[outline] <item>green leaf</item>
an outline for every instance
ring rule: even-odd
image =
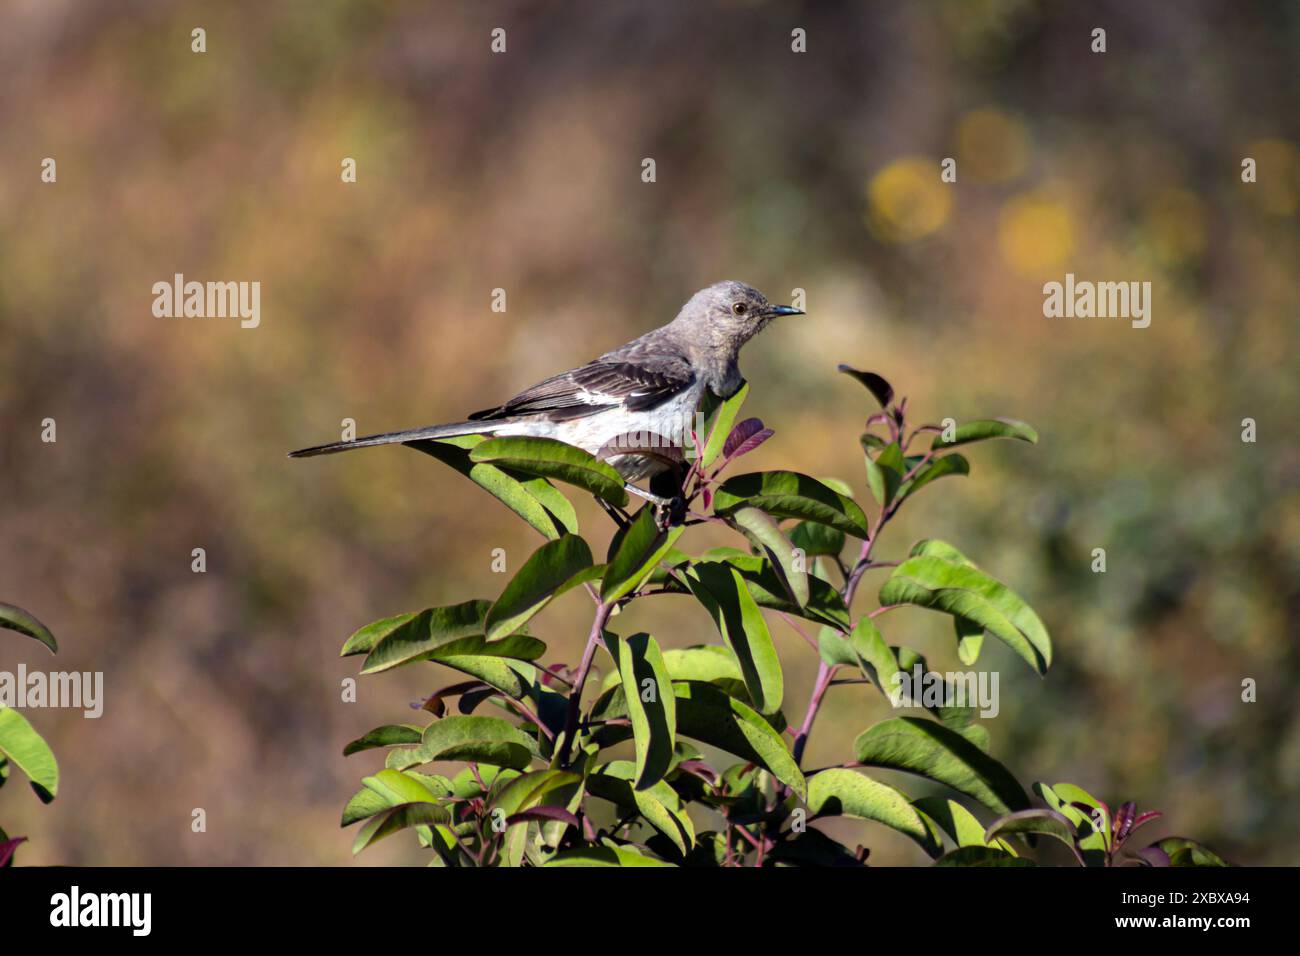
[[[883,506],[887,505],[899,483],[899,477],[896,472],[887,471],[872,458],[870,454],[865,454],[864,461],[868,488],[877,504]],[[892,488],[889,479],[892,475]]]
[[[363,786],[348,802],[343,811],[340,827],[346,827],[388,809],[391,805],[385,797],[370,788]]]
[[[918,774],[946,785],[973,798],[998,813],[1029,808],[1028,795],[1006,768],[958,733],[937,723],[917,718],[899,717],[886,720],[868,729],[855,740],[855,752],[859,763]]]
[[[831,768],[815,774],[808,780],[808,809],[813,816],[842,815],[881,823],[911,837],[930,857],[938,857],[943,851],[943,845],[933,824],[911,804],[907,796],[894,788],[849,769]]]
[[[483,633],[485,616],[490,606],[486,600],[473,600],[450,606],[427,609],[421,612],[386,619],[367,626],[352,636],[345,647],[345,654],[352,653],[364,643],[370,643],[369,653],[362,665],[362,674],[375,673],[423,659],[430,652],[443,645]]]
[[[59,780],[59,769],[54,755],[45,741],[20,712],[11,707],[0,705],[0,754],[29,777],[32,786],[42,801],[48,803],[57,795]]]
[[[405,626],[417,617],[422,612],[408,612],[379,620],[363,627],[352,634],[345,643],[339,655],[343,657],[366,653],[372,650],[377,643],[390,633]],[[489,602],[483,602],[486,606]]]
[[[353,844],[352,851],[354,856],[381,839],[406,828],[450,823],[450,810],[437,804],[422,801],[395,806],[371,817],[358,833]]]
[[[849,613],[838,591],[825,580],[816,576],[809,576],[809,600],[803,608],[790,598],[784,582],[769,560],[764,557],[747,554],[736,549],[710,549],[703,557],[710,560],[722,561],[739,571],[750,594],[759,606],[791,614],[845,631],[849,629]]]
[[[846,497],[853,498],[854,488],[846,481],[837,477],[823,475],[817,476],[817,480],[834,491]]]
[[[601,602],[611,603],[631,592],[650,574],[684,531],[684,527],[678,526],[666,531],[660,530],[656,521],[654,507],[647,505],[641,509],[629,527],[622,533],[617,547],[605,569],[601,590]]]
[[[935,866],[950,867],[1031,867],[1035,865],[1032,861],[1014,856],[999,849],[985,846],[964,846],[950,852],[935,862]]]
[[[451,795],[450,783],[443,778],[412,772],[402,772],[386,769],[371,777],[364,778],[362,788],[349,801],[343,813],[341,826],[346,827],[390,808],[408,803],[435,801]]]
[[[475,861],[459,845],[451,828],[445,825],[437,824],[428,828],[430,838],[428,844],[435,852],[435,856],[429,860],[428,867],[456,868],[476,865]]]
[[[484,626],[488,641],[497,640],[516,630],[544,608],[553,598],[574,587],[598,577],[603,566],[593,566],[590,548],[581,537],[565,534],[555,541],[547,542],[531,555],[507,585],[498,599],[487,612]]]
[[[686,581],[692,592],[710,614],[722,637],[740,664],[741,672],[752,701],[760,712],[770,715],[780,708],[783,695],[783,678],[780,661],[765,621],[739,572],[725,564],[713,562],[698,562],[686,571]]]
[[[400,745],[420,744],[422,737],[422,727],[406,724],[385,725],[370,731],[361,737],[351,742],[344,748],[343,755],[347,756],[367,750]]]
[[[484,796],[489,789],[496,793],[507,783],[521,775],[518,770],[503,768],[485,764],[477,767],[477,774],[472,768],[467,767],[458,772],[451,781],[452,796],[458,799],[470,799]]]
[[[963,553],[954,546],[947,542],[939,539],[922,539],[915,544],[908,557],[919,557],[924,556],[937,557],[955,563],[975,567],[974,563]]]
[[[740,758],[758,764],[804,799],[807,793],[805,780],[782,737],[752,708],[711,684],[692,681],[674,683],[677,700],[677,733],[727,751]]]
[[[785,728],[784,718],[781,714],[765,719],[743,700],[729,692],[724,678],[717,685],[701,681],[673,681],[676,704],[678,745],[682,745],[685,736],[725,750],[767,771],[802,794],[805,788],[803,780],[779,731]],[[606,690],[591,708],[590,721],[598,727],[594,737],[599,747],[612,746],[629,738],[628,728],[608,723],[628,717],[626,696],[622,685]],[[744,686],[738,683],[733,693],[744,694]]]
[[[914,494],[927,484],[944,476],[953,475],[965,476],[969,474],[970,466],[966,458],[959,454],[954,453],[933,460],[919,469],[913,477],[899,487],[897,495],[900,499]]]
[[[1033,808],[1006,814],[993,821],[985,832],[985,843],[991,843],[998,838],[1014,835],[1041,834],[1052,837],[1064,843],[1077,853],[1074,842],[1075,828],[1065,816],[1053,810]]]
[[[960,616],[954,616],[953,620],[957,643],[957,650],[958,656],[962,663],[969,667],[974,665],[977,661],[982,648],[984,633],[983,627],[977,623]]]
[[[959,847],[970,846],[986,847],[991,845],[985,841],[985,828],[971,812],[961,804],[945,797],[933,796],[912,801],[914,806],[938,825],[954,840]],[[1015,851],[1011,844],[1002,840],[996,840],[992,845],[995,849],[1000,849],[1014,856]]]
[[[808,828],[801,833],[788,837],[776,845],[766,857],[765,863],[813,867],[859,867],[863,865],[848,848],[815,828]]]
[[[996,438],[1011,438],[1036,443],[1038,439],[1037,433],[1033,427],[1022,421],[1011,419],[973,420],[955,428],[953,440],[944,442],[942,434],[936,435],[932,444],[932,448],[948,448],[967,443]]]
[[[700,410],[704,423],[705,434],[698,435],[704,443],[701,465],[706,468],[712,465],[721,454],[749,390],[748,382],[742,382],[741,386],[733,395],[726,399],[720,399],[710,391],[706,391]]]
[[[660,780],[648,788],[638,789],[631,784],[635,771],[632,762],[615,760],[599,768],[586,777],[587,790],[598,798],[609,800],[624,808],[636,810],[642,818],[671,841],[681,855],[686,855],[694,845],[694,827],[676,792],[666,781]]]
[[[683,649],[669,649],[663,653],[664,665],[673,681],[689,680],[708,682],[723,680],[743,681],[739,666],[734,656],[727,648],[716,645],[702,645]]]
[[[800,522],[792,528],[789,537],[792,544],[803,550],[807,557],[828,556],[837,556],[842,552],[846,540],[843,532],[827,526],[813,522]]]
[[[545,652],[547,646],[538,639],[522,634],[512,634],[500,640],[489,642],[480,634],[443,645],[424,655],[423,659],[449,667],[474,677],[516,699],[522,699],[535,677],[535,667],[524,662],[535,660]]]
[[[625,640],[610,632],[605,633],[605,643],[616,664],[624,691],[635,743],[635,787],[639,790],[649,788],[662,779],[671,765],[676,739],[676,704],[671,678],[657,643],[650,635],[643,633],[633,635]]]
[[[820,629],[818,637],[818,648],[820,658],[827,664],[831,666],[840,665],[858,667],[859,661],[846,635],[833,628],[824,626]]]
[[[886,409],[892,401],[894,393],[892,387],[882,376],[872,372],[860,371],[846,364],[841,364],[836,368],[839,372],[849,375],[869,390],[882,409]]]
[[[946,726],[960,733],[987,752],[987,732],[976,725],[970,725],[976,714],[977,675],[956,675],[964,684],[960,687],[941,673],[931,671],[925,658],[913,649],[905,646],[891,647],[898,664],[899,678],[898,706],[922,707]],[[926,703],[927,692],[932,680],[942,681],[944,687],[939,702]],[[910,678],[906,687],[902,683],[901,674]],[[969,704],[945,703],[965,699]]]
[[[434,662],[443,663],[453,658],[476,656],[507,659],[519,662],[534,662],[546,652],[546,643],[523,632],[517,632],[501,639],[489,642],[484,635],[478,634],[439,646],[430,652],[426,659]]]
[[[532,666],[486,654],[474,655],[458,655],[430,658],[431,661],[445,665],[477,679],[515,700],[522,700],[528,693],[536,672]]]
[[[782,531],[777,521],[764,512],[755,508],[739,508],[728,519],[755,545],[765,553],[778,573],[789,597],[801,607],[807,604],[809,597],[809,587],[807,569],[807,554],[796,557],[793,543]],[[839,534],[843,543],[843,534],[828,528],[830,534]]]
[[[1186,838],[1171,836],[1156,842],[1152,846],[1165,852],[1170,860],[1170,867],[1226,867],[1230,865],[1222,858],[1202,844]]]
[[[604,846],[598,847],[592,846],[562,852],[543,865],[550,867],[672,867],[674,864],[647,856],[625,848]]]
[[[729,479],[714,493],[714,512],[724,517],[743,507],[755,507],[777,517],[815,521],[860,538],[868,537],[867,517],[856,502],[809,476],[788,471],[746,473]]]
[[[896,707],[902,703],[902,686],[898,678],[899,668],[896,656],[870,617],[864,615],[857,623],[848,638],[848,642],[864,675],[873,682],[883,695]]]
[[[868,484],[877,503],[886,506],[890,505],[896,497],[907,469],[902,450],[898,442],[894,442],[881,448],[873,460],[868,453],[866,457]]]
[[[1087,865],[1103,866],[1112,848],[1112,821],[1109,807],[1082,788],[1068,783],[1059,783],[1054,787],[1037,782],[1032,788],[1048,806],[1065,817],[1080,830],[1089,831],[1076,840]]]
[[[491,438],[475,446],[469,454],[473,462],[489,462],[498,466],[565,482],[579,487],[618,506],[625,506],[629,500],[622,478],[613,467],[599,460],[584,450],[553,439],[521,436]]]
[[[546,478],[537,476],[522,478],[519,482],[526,492],[538,501],[558,523],[560,532],[579,533],[579,527],[576,510],[570,500]],[[546,535],[551,538],[559,535]]]
[[[571,505],[553,488],[549,494],[534,484],[541,479],[522,480],[494,465],[471,460],[471,451],[488,439],[481,435],[466,435],[446,439],[409,442],[410,446],[433,457],[457,471],[494,496],[544,536],[553,539],[568,531],[576,531],[576,516]]]
[[[500,817],[507,819],[518,813],[543,805],[553,806],[567,804],[582,783],[582,778],[576,774],[556,769],[545,769],[524,774],[509,781],[490,802],[490,811],[501,811]],[[527,821],[519,821],[508,826],[502,837],[501,852],[504,865],[517,867],[522,863],[529,830],[537,828],[537,824]]]
[[[880,591],[881,604],[911,604],[941,611],[964,618],[999,638],[1040,674],[1045,673],[1051,661],[1051,642],[1042,621],[1022,599],[1007,587],[973,566],[957,563],[937,556],[924,555],[910,558],[894,569]]]
[[[954,616],[953,621],[959,659],[967,666],[973,666],[977,661],[983,645],[984,629],[979,624],[959,616]],[[923,539],[913,547],[910,556],[916,557],[923,556],[939,557],[954,563],[975,567],[974,563],[955,547],[944,541],[937,539]]]
[[[27,611],[13,605],[0,602],[0,627],[16,631],[39,641],[49,648],[53,652],[57,652],[57,642],[53,635],[43,624]]]
[[[521,730],[501,718],[481,716],[452,715],[433,722],[423,732],[420,745],[407,755],[405,767],[441,760],[477,761],[500,767],[521,770],[528,766],[536,751],[536,742]]]

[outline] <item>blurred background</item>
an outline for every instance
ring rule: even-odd
[[[29,710],[64,772],[59,799],[43,807],[23,784],[0,790],[0,823],[32,839],[17,855],[22,864],[347,864],[352,832],[337,829],[341,806],[382,757],[341,757],[342,745],[375,725],[418,718],[407,705],[456,676],[418,667],[360,680],[356,704],[340,700],[359,659],[337,657],[352,630],[382,616],[499,592],[493,547],[515,568],[541,540],[502,506],[434,460],[401,448],[290,462],[286,450],[338,438],[345,417],[364,433],[455,419],[667,321],[695,289],[725,277],[745,280],[780,302],[806,289],[808,318],[776,325],[745,350],[751,413],[777,432],[741,469],[791,467],[864,485],[858,437],[872,400],[834,367],[838,361],[883,373],[922,419],[1017,416],[1035,424],[1042,442],[974,445],[970,478],[945,480],[905,509],[876,552],[898,558],[921,536],[947,538],[1030,600],[1052,630],[1057,658],[1043,681],[997,646],[980,660],[1003,675],[991,750],[1023,781],[1075,781],[1103,799],[1167,812],[1150,834],[1197,836],[1236,863],[1300,863],[1300,668],[1299,237],[1300,7],[1266,2],[655,3],[199,2],[8,0],[0,16],[0,597],[35,612],[60,638],[58,657],[15,635],[0,639],[0,669],[104,670],[105,715]],[[1152,282],[1152,321],[1044,319],[1042,286],[1069,273],[1086,280]],[[261,281],[261,324],[153,317],[153,282]],[[808,767],[837,760],[888,707],[856,686],[831,691],[809,744]],[[706,615],[685,597],[633,610],[670,647],[717,640]],[[534,623],[555,660],[575,662],[590,619],[587,597],[574,591]],[[884,618],[886,633],[955,668],[950,628],[923,611]],[[800,639],[773,617],[797,720],[817,663]],[[835,823],[832,830],[873,847],[872,863],[924,863],[919,851],[880,827]],[[424,862],[402,836],[363,854],[361,863]],[[583,530],[603,554],[610,523],[583,505]],[[942,184],[938,164],[956,158],[958,182]],[[40,182],[43,158],[57,159],[57,183]],[[190,571],[194,547],[207,549],[207,573]],[[1093,28],[1107,30],[1107,53],[1091,53]],[[42,419],[56,419],[57,443],[41,443]],[[1242,703],[1242,679],[1258,681],[1258,702]],[[507,313],[490,311],[493,288],[507,290]],[[207,53],[190,52],[193,28],[205,28]],[[343,158],[356,159],[357,182],[340,182]],[[1242,419],[1257,421],[1258,442],[1242,443]],[[1106,549],[1107,573],[1091,572],[1093,548]],[[506,29],[507,53],[490,52],[495,27]],[[1256,160],[1258,182],[1241,182],[1243,158]],[[793,29],[806,30],[807,53],[791,52]],[[656,161],[657,182],[640,181],[645,157]],[[200,806],[208,832],[190,832]]]

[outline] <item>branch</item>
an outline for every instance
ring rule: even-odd
[[[792,752],[796,765],[800,763],[812,726],[824,696],[830,684],[837,667],[822,661],[820,663],[813,691],[801,726],[796,735],[793,745]]]
[[[597,646],[601,643],[602,631],[613,609],[613,605],[598,601],[595,614],[582,660],[570,693],[560,763],[567,768],[578,726],[578,719],[584,686],[593,662]]]

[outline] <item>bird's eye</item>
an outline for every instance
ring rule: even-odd
[[[744,315],[747,308],[745,302],[737,302],[732,306],[732,311],[738,316]]]

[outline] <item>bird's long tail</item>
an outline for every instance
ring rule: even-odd
[[[473,434],[491,434],[500,423],[487,421],[464,421],[363,437],[350,441],[341,441],[297,450],[289,453],[290,458],[310,457],[346,451],[352,449],[423,440],[445,438]]]

